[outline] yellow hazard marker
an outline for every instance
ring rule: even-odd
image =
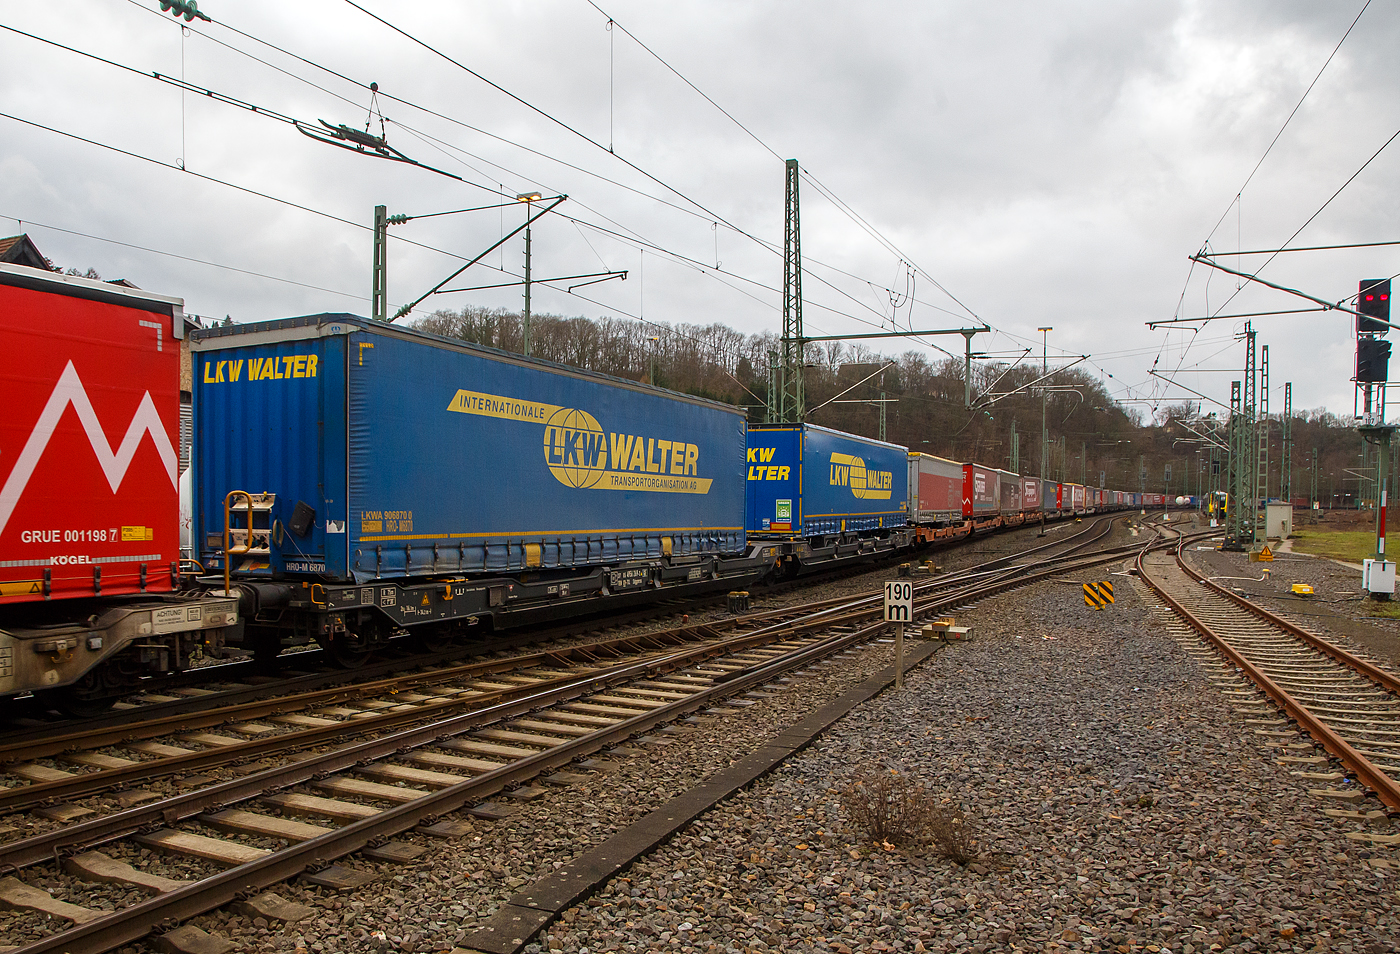
[[[1292,593],[1299,596],[1310,596],[1314,595],[1314,590],[1311,585],[1303,583],[1296,583],[1291,586]]]
[[[1105,604],[1100,595],[1095,584],[1086,582],[1082,586],[1085,604],[1097,610],[1103,609]]]
[[[1082,586],[1086,605],[1101,611],[1105,606],[1115,602],[1112,583],[1108,581],[1086,582]]]
[[[1260,562],[1271,562],[1275,559],[1272,550],[1266,545],[1260,550],[1258,558]]]

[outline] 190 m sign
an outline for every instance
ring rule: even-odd
[[[912,618],[913,590],[912,581],[907,580],[885,581],[884,588],[884,618],[886,622],[910,622]]]

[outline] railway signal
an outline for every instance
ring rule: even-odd
[[[1391,283],[1389,279],[1366,279],[1360,281],[1357,302],[1357,331],[1361,334],[1385,334],[1389,329]]]
[[[1384,383],[1388,376],[1388,362],[1391,351],[1391,342],[1373,337],[1361,337],[1357,342],[1355,381],[1359,383]]]

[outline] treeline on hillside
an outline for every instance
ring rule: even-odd
[[[886,439],[916,450],[960,461],[973,461],[1034,476],[1041,471],[1041,391],[1029,387],[1040,375],[1039,363],[973,362],[973,402],[995,401],[983,411],[966,409],[963,359],[908,351],[893,358],[860,343],[821,342],[806,348],[806,404],[811,422],[871,437],[879,435],[879,397],[886,398]],[[746,407],[751,422],[763,420],[769,355],[779,350],[779,338],[771,333],[745,334],[718,322],[705,325],[642,322],[630,319],[570,317],[531,315],[531,354],[539,358]],[[1098,377],[1075,366],[1053,377],[1045,400],[1047,473],[1050,478],[1136,490],[1145,471],[1145,489],[1180,494],[1197,493],[1211,486],[1210,451],[1182,421],[1201,420],[1200,404],[1162,405],[1150,419],[1136,408],[1117,404]],[[1317,448],[1318,495],[1324,504],[1353,505],[1357,495],[1374,496],[1351,471],[1362,466],[1360,437],[1349,423],[1323,410],[1294,413],[1292,496],[1309,496],[1313,448]],[[418,329],[515,353],[523,351],[521,314],[504,309],[468,307],[460,311],[439,311],[415,323]],[[1270,495],[1281,493],[1281,423],[1277,414],[1271,423]]]

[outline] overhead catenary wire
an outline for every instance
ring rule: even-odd
[[[806,168],[801,168],[802,176],[839,210],[902,262],[906,262],[924,276],[972,317],[981,321],[979,316],[953,295],[931,275],[912,261],[903,251],[840,198]],[[585,0],[593,9],[606,18],[614,28],[619,29],[688,87],[727,118],[774,158],[784,162],[781,154],[668,61],[604,10],[593,0]]]
[[[155,72],[146,72],[124,64],[1,24],[0,27],[29,38],[143,77],[190,89],[223,103],[245,109],[259,115],[293,125],[297,125],[302,122],[288,115],[201,87],[193,86]],[[258,196],[331,218],[339,222],[368,230],[367,226],[263,193],[194,172],[181,163],[167,163],[113,146],[4,113],[0,114],[8,118],[118,152],[122,154],[188,173],[209,181],[245,191]],[[466,260],[461,256],[404,239],[410,244],[449,254],[460,260]],[[467,183],[503,196],[504,194],[475,183]],[[653,244],[654,250],[667,254],[673,254]]]
[[[634,171],[703,212],[707,218],[720,222],[758,242],[757,238],[719,214],[645,169],[545,110],[528,101],[427,42],[366,8],[353,0],[342,1],[401,36],[493,88],[515,102],[568,132],[586,143],[615,158]]]
[[[339,216],[296,203],[223,180],[191,171],[187,169],[182,169],[175,164],[145,156],[104,143],[18,117],[0,111],[0,117],[6,118],[102,148],[110,150],[129,157],[138,159],[176,171],[182,172],[212,183],[234,189],[241,192],[282,204],[359,229],[369,231],[371,227]],[[581,294],[554,287],[544,282],[540,282],[556,291],[622,314],[640,321],[645,321],[645,319]],[[466,257],[407,239],[400,240],[427,250],[441,253],[461,261],[467,261]],[[649,325],[660,328],[666,328],[674,333],[678,333],[666,325],[648,321]],[[346,294],[332,289],[317,289],[339,294]],[[218,266],[217,263],[199,262],[217,267],[229,267],[227,266]],[[260,275],[257,277],[265,277],[277,279],[273,276],[264,276]],[[150,251],[160,254],[159,249]],[[349,296],[361,299],[364,296]],[[593,227],[590,223],[582,223]],[[507,271],[504,273],[514,275]]]
[[[805,168],[799,167],[803,177],[811,184],[840,211],[854,222],[880,245],[897,257],[902,265],[922,273],[950,299],[960,306],[968,315],[980,321],[980,317],[924,270],[911,262],[903,252]],[[585,1],[608,20],[609,28],[621,29],[624,33],[684,83],[729,119],[771,155],[781,161],[783,157],[761,138],[654,50],[619,23],[592,0]],[[957,357],[934,341],[916,335],[916,340],[951,357]],[[896,293],[887,287],[886,291],[892,298]],[[913,301],[911,291],[909,298],[911,309]],[[803,273],[811,274],[804,265]],[[840,292],[853,301],[853,296]],[[951,315],[946,309],[937,308]],[[909,329],[913,327],[911,317]]]
[[[103,148],[108,148],[125,155],[135,158],[139,158],[156,164],[186,172],[201,179],[223,185],[232,188],[273,201],[279,202],[301,210],[326,217],[345,224],[349,224],[361,229],[368,229],[369,227],[350,220],[314,209],[308,206],[282,199],[275,196],[242,186],[210,176],[194,172],[177,164],[168,163],[125,150],[98,141],[73,134],[37,123],[34,123],[16,116],[12,116],[8,114],[2,114],[14,120],[48,130],[48,131],[67,136]],[[246,109],[275,119],[295,125],[298,121],[292,117],[281,114],[274,110],[270,110],[264,107],[260,107],[245,101],[240,100],[235,97],[226,96],[222,94],[215,95],[213,91],[198,87],[190,86],[196,91],[206,96],[220,99],[220,101]],[[162,76],[159,74],[147,74],[143,72],[108,59],[90,54],[75,49],[71,47],[67,47],[62,44],[53,44],[80,55],[89,56],[94,59],[107,63],[115,67],[130,71],[139,75],[149,75],[153,78],[165,82],[170,82],[171,78]],[[821,308],[834,314],[867,324],[873,324],[858,316],[822,305],[809,300],[809,304],[813,307]],[[448,255],[459,260],[463,260],[463,256],[456,255],[443,249],[436,249],[418,242],[404,239],[407,244],[414,245],[429,249],[433,251]],[[838,293],[849,298],[852,297],[842,289],[832,284],[820,276],[812,275],[818,282],[831,288]],[[662,248],[657,243],[652,243],[652,247],[663,254],[674,255],[670,251]],[[321,89],[331,95],[337,95],[337,97],[347,102],[351,101],[319,86],[312,84],[316,88]],[[858,278],[850,273],[832,266],[835,271],[853,278]],[[738,280],[744,281],[752,283],[752,280],[745,278],[734,273],[729,273]],[[776,293],[777,290],[771,286],[766,286],[761,283],[754,283],[765,289]],[[470,183],[479,188],[486,188],[496,194],[501,195],[499,191],[490,189],[479,185],[478,183]],[[879,313],[865,305],[864,303],[857,302],[860,306],[869,310],[878,315]],[[272,68],[284,73],[286,72],[259,59],[258,62],[264,63]],[[704,266],[701,262],[702,267],[701,270],[708,272],[716,271]],[[760,242],[759,244],[765,245],[765,247],[773,248],[772,244]],[[728,227],[735,228],[731,223],[725,223]],[[29,34],[25,34],[36,39],[42,39]],[[684,256],[674,256],[680,258],[688,258]],[[304,62],[311,62],[298,57]],[[175,85],[184,85],[182,82]],[[940,312],[946,309],[939,308]],[[252,56],[244,51],[246,55]],[[248,34],[241,34],[247,37]],[[589,227],[593,227],[590,222]],[[931,305],[929,307],[939,307]],[[43,41],[47,43],[52,41]],[[227,26],[222,24],[220,26]],[[285,74],[290,76],[291,74]]]
[[[1208,244],[1228,215],[1231,208],[1239,202],[1241,196],[1278,142],[1321,77],[1370,5],[1371,0],[1366,0],[1294,106],[1237,192],[1236,197],[1226,209],[1208,234],[1203,245]]]
[[[643,248],[683,263],[711,276],[724,275],[780,295],[781,290],[758,280],[707,263],[667,248],[581,202],[573,200],[575,204],[597,215],[615,227],[610,229],[557,210],[550,213],[580,226],[587,227],[639,248]],[[804,267],[804,274],[862,308],[883,319],[883,314],[866,303],[860,301],[826,279]],[[804,296],[804,305],[815,308],[874,327],[883,327],[860,316],[836,309]],[[419,138],[434,144],[441,150],[461,151],[455,145],[425,134],[419,134]],[[952,354],[935,343],[917,339],[953,358]],[[755,299],[766,306],[772,304]],[[534,185],[546,185],[533,180]]]
[[[629,234],[635,242],[648,245],[655,251],[701,265],[716,274],[729,274],[744,281],[760,283],[723,269],[717,265],[711,266],[689,256],[669,250],[632,228],[608,216],[595,207],[573,196],[572,203],[590,212],[614,226],[620,232]],[[868,304],[859,300],[812,270],[808,264],[828,269],[845,276],[874,286],[873,282],[822,261],[806,257],[804,261],[803,274],[875,315],[883,317],[882,313]],[[424,132],[414,130],[390,119],[391,124],[402,127],[411,135],[439,150],[462,154],[504,171],[511,171],[489,160],[469,152],[456,145]],[[934,304],[913,298],[916,303],[954,317],[959,317],[955,313]],[[555,192],[561,191],[551,185],[538,179],[524,178],[529,184]],[[950,354],[936,343],[919,338],[919,341],[944,353]],[[827,308],[804,296],[803,303],[822,308]],[[847,315],[855,320],[876,327],[873,323],[857,316]],[[568,214],[555,211],[554,215],[569,218]],[[696,214],[688,210],[681,209],[688,214]],[[680,208],[674,204],[666,203],[674,208]]]
[[[734,230],[776,253],[775,247],[736,225],[698,201],[545,110],[533,104],[474,70],[420,38],[367,9],[355,0],[344,0],[344,2],[412,42],[480,80],[516,102],[598,149],[613,156],[630,168],[705,213],[708,217],[725,224]],[[926,276],[973,316],[977,316],[925,272]]]
[[[532,148],[462,122],[439,112],[421,106],[410,101],[379,90],[378,94],[386,99],[406,105],[443,119],[470,130],[490,137],[517,148],[523,149],[533,154],[559,163],[569,168],[592,176],[608,183],[628,190],[653,200],[662,202],[668,206],[684,213],[701,218],[708,218],[709,212],[698,203],[686,197],[686,201],[699,208],[702,212],[697,212],[660,197],[653,196],[649,193],[643,192],[625,184],[582,168],[576,165],[556,158]],[[276,45],[255,36],[239,30],[218,20],[212,22],[219,26],[230,30],[239,35],[269,47],[308,65],[326,72],[338,78],[367,90],[372,87],[351,78],[284,49]],[[815,274],[805,266],[803,271],[808,273],[811,278],[861,307],[871,311],[875,314],[880,313],[861,302],[860,302],[843,289],[836,286],[821,276]],[[442,145],[467,155],[472,155],[452,144],[439,140],[421,131],[415,130],[401,122],[389,121],[420,139],[431,139]],[[780,252],[777,246],[767,242],[739,228],[731,222],[726,221],[722,222],[729,228],[745,236],[762,246],[776,253]],[[229,49],[247,55],[256,61],[294,78],[303,79],[272,65],[237,48],[224,43],[214,38],[205,37]],[[868,281],[836,267],[827,264],[808,256],[806,261],[812,264],[831,269],[850,278],[861,281]],[[866,324],[871,323],[845,312],[823,306],[804,298],[804,301],[815,307],[831,311],[836,314],[848,317]],[[951,356],[950,352],[940,346],[935,342],[920,338],[915,339],[926,345]],[[480,184],[464,180],[475,187],[494,192],[499,195],[509,195],[498,190],[494,190]],[[512,174],[519,175],[512,170],[506,169],[481,157],[473,157]],[[928,303],[922,303],[929,307],[951,315],[953,313],[939,306]],[[666,188],[684,198],[682,194],[656,179],[651,177]],[[652,242],[653,246],[664,254],[671,254],[657,243]],[[354,102],[333,93],[331,93],[349,104]],[[314,88],[328,92],[325,88],[315,84],[310,84]],[[620,229],[627,228],[619,223],[613,222]],[[135,5],[140,6],[137,0],[128,0]],[[479,174],[484,174],[468,164],[467,165]],[[541,185],[538,182],[527,178],[532,184]],[[588,209],[589,207],[580,203],[576,200],[576,203]],[[602,214],[594,209],[589,209],[596,214]],[[750,281],[737,275],[741,280]],[[639,240],[646,241],[639,236]],[[372,12],[369,16],[375,16]]]
[[[245,186],[185,168],[173,163],[136,153],[111,144],[89,138],[8,113],[0,111],[0,117],[113,152],[243,193],[260,198],[364,231],[373,231],[372,226]],[[395,237],[398,241],[460,261],[466,261],[467,257],[451,251],[402,237]]]
[[[136,153],[118,147],[6,113],[0,112],[1,117],[92,145],[174,171],[184,173],[205,181],[264,199],[365,231],[372,231],[372,227],[343,217],[211,176],[184,169],[175,164]],[[584,295],[541,282],[555,291],[625,315],[638,320],[646,319]],[[468,261],[467,257],[406,238],[396,236],[396,240],[461,261]],[[517,278],[515,273],[481,262],[489,267]],[[652,322],[647,322],[656,327],[670,327]],[[595,228],[591,223],[582,223]]]
[[[1201,251],[1208,247],[1215,233],[1228,216],[1230,209],[1236,207],[1242,200],[1242,195],[1288,127],[1370,5],[1371,0],[1365,0],[1361,8],[1349,24],[1266,148],[1237,191],[1235,197],[1223,212],[1202,243]],[[1179,318],[1197,263],[1192,260],[1173,317]],[[1231,295],[1219,308],[1222,312],[1236,295]],[[1191,341],[1182,350],[1182,362],[1190,349]]]
[[[126,64],[0,23],[0,28],[16,34],[132,74],[178,88],[183,98],[184,92],[194,92],[206,98],[292,126],[308,137],[372,156],[402,162],[463,181],[460,177],[413,160],[385,143],[381,137],[376,143],[371,136],[359,137],[345,126],[334,127],[322,120],[319,126],[273,109],[255,104],[222,92],[201,86],[154,71],[139,70]],[[184,152],[184,112],[182,99],[182,156],[176,164],[181,170],[188,166]],[[356,147],[349,142],[360,143]]]
[[[268,280],[360,300],[369,300],[369,296],[326,287],[217,262],[210,261],[151,247],[40,222],[28,217],[22,217],[0,212],[0,217],[14,219],[18,222],[56,232],[66,234],[197,264]]]

